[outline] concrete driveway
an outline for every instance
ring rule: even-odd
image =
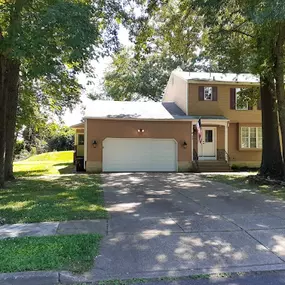
[[[184,276],[192,274],[272,270],[285,269],[285,202],[280,201],[247,189],[236,189],[224,184],[210,181],[198,174],[151,174],[142,173],[138,174],[102,174],[106,205],[111,216],[108,225],[108,233],[103,241],[100,254],[95,262],[95,267],[92,273],[92,280],[124,278],[143,278],[167,276]]]

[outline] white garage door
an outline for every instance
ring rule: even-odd
[[[103,172],[136,171],[177,171],[177,146],[175,141],[170,139],[134,139],[112,138],[108,138],[103,141]]]

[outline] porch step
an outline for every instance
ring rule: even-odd
[[[216,161],[212,160],[214,161],[198,161],[198,164],[199,172],[230,172],[231,170],[231,168],[229,164],[225,161]]]

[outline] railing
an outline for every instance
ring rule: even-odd
[[[193,150],[193,162],[195,165],[196,171],[200,170],[199,169],[198,159],[199,161],[199,159],[197,151],[194,149]]]
[[[221,160],[225,161],[229,163],[230,162],[230,158],[229,154],[224,150],[226,149],[217,149],[217,160]]]

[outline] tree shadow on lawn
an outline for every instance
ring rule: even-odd
[[[107,218],[108,214],[104,207],[103,192],[100,183],[100,177],[97,175],[66,175],[68,176],[32,177],[19,179],[15,181],[7,183],[7,187],[0,192],[0,219],[3,219],[5,223],[24,223],[50,221],[58,221],[73,220]]]
[[[31,165],[31,168],[27,167],[27,168],[28,169],[24,170],[15,171],[15,176],[18,177],[37,176],[49,175],[64,174],[71,174],[76,173],[74,164],[72,163],[59,163],[55,164],[50,164],[42,165],[42,168],[38,169],[33,169],[33,165]]]
[[[57,167],[60,174],[67,174],[76,173],[75,166],[73,163],[58,163],[60,164],[56,164],[53,166]]]

